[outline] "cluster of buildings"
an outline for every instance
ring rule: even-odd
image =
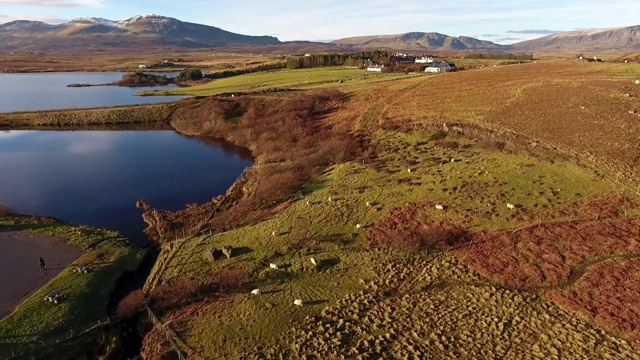
[[[391,58],[391,60],[400,63],[405,63],[426,64],[424,72],[431,73],[442,73],[456,71],[458,71],[454,63],[447,62],[446,60],[436,61],[432,55],[427,55],[419,57],[415,57],[400,53],[396,53]],[[366,71],[378,72],[382,72],[384,68],[384,65],[377,65],[370,61]]]

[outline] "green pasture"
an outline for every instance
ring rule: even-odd
[[[188,345],[208,358],[223,354],[232,359],[271,343],[283,341],[282,333],[306,317],[319,314],[324,307],[333,306],[346,295],[361,292],[370,281],[385,275],[374,270],[382,254],[367,247],[366,236],[367,230],[394,208],[412,203],[424,203],[423,216],[462,225],[471,230],[512,229],[544,221],[556,221],[575,216],[576,203],[600,194],[617,192],[614,186],[575,164],[566,162],[549,162],[535,159],[507,146],[503,151],[480,150],[475,140],[461,136],[449,136],[446,140],[458,143],[457,149],[446,149],[436,145],[432,132],[426,130],[409,133],[376,132],[374,139],[381,152],[374,164],[346,163],[329,168],[322,176],[307,183],[302,191],[305,196],[271,219],[224,233],[172,242],[164,245],[155,267],[146,285],[147,290],[172,278],[200,271],[233,265],[247,269],[251,275],[251,287],[261,289],[262,295],[240,294],[221,302],[195,304],[194,318],[180,318],[172,327]],[[238,252],[231,260],[207,261],[205,252],[213,247],[218,248],[231,244]],[[299,308],[293,305],[294,299],[303,299],[308,305]],[[317,268],[311,264],[311,257],[322,265]],[[519,209],[508,209],[506,203],[516,204]],[[270,269],[270,262],[279,265],[279,270]],[[444,205],[444,211],[435,208],[436,203]],[[451,291],[464,291],[453,286]]]
[[[13,350],[15,353],[44,346],[50,346],[58,340],[77,334],[107,320],[107,304],[118,279],[125,270],[134,270],[142,258],[143,251],[134,248],[115,232],[57,222],[42,224],[17,223],[12,220],[0,219],[0,227],[10,226],[12,230],[30,231],[69,239],[69,244],[85,249],[84,253],[50,282],[23,303],[10,315],[0,321],[0,358],[8,358]],[[64,295],[61,303],[55,304],[43,300],[44,296],[56,289],[60,289]],[[85,274],[73,273],[74,266],[85,262],[91,262],[94,268]]]
[[[359,84],[404,78],[418,75],[414,74],[406,75],[402,73],[385,73],[369,72],[365,70],[340,67],[269,71],[242,75],[221,79],[213,80],[205,84],[192,87],[167,90],[150,91],[142,92],[141,95],[172,95],[205,96],[227,93],[255,92],[279,89],[300,89]]]

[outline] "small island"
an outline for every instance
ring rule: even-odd
[[[121,80],[115,81],[111,83],[103,84],[69,84],[68,87],[80,87],[103,86],[127,86],[131,87],[140,86],[162,86],[175,83],[174,78],[163,75],[158,75],[141,72],[134,73],[128,73],[123,75]]]

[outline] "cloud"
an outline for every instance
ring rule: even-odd
[[[531,34],[546,35],[553,34],[561,32],[562,31],[557,30],[537,29],[527,29],[523,30],[510,30],[506,32],[508,33],[521,34]]]
[[[42,7],[64,8],[83,7],[103,7],[103,0],[0,0],[0,5],[4,4],[7,5],[33,6]]]
[[[67,152],[80,155],[85,155],[108,152],[114,147],[117,139],[117,134],[111,134],[108,132],[88,132],[85,136],[69,141],[66,145]]]
[[[6,15],[0,14],[0,24],[2,24],[17,20],[24,20],[39,21],[44,22],[50,24],[56,24],[63,23],[68,21],[68,19],[64,19],[55,17],[40,16],[26,15],[14,14],[10,15]]]
[[[501,35],[493,34],[481,34],[482,37],[498,37]]]
[[[510,42],[524,40],[520,38],[508,37],[504,37],[502,38],[498,38],[494,40],[497,42]]]

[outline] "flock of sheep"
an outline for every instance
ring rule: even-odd
[[[230,246],[224,246],[221,251],[215,248],[210,251],[210,256],[211,254],[213,260],[217,259],[221,254],[225,255],[228,259],[232,257],[232,252],[233,248]],[[293,303],[296,306],[303,306],[304,303],[302,299],[295,299]],[[262,294],[259,288],[254,288],[250,293],[255,296]],[[441,210],[445,210],[445,206],[441,204],[436,204],[434,209]],[[318,267],[318,262],[311,256],[310,261],[314,267]],[[269,267],[273,270],[278,270],[279,266],[274,263],[270,263]],[[511,210],[516,209],[516,205],[511,203],[507,203],[507,208]],[[278,231],[273,231],[271,236],[279,236],[283,234],[282,232]],[[365,226],[360,223],[355,224],[356,229],[361,229]],[[335,197],[329,196],[328,199],[329,202],[333,202],[337,200]],[[371,201],[367,201],[365,206],[370,207],[374,205]],[[313,203],[310,201],[306,201],[307,205],[311,205]],[[408,172],[411,172],[411,169],[408,169]]]
[[[293,303],[294,305],[299,306],[303,306],[304,303],[302,299],[295,299]],[[260,288],[256,288],[251,291],[251,294],[256,296],[261,294]],[[274,270],[278,270],[279,269],[278,265],[274,263],[270,263],[269,267]],[[311,256],[310,261],[316,268],[318,266],[318,262],[312,257]]]

